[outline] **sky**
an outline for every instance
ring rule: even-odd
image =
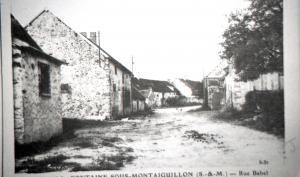
[[[142,78],[164,80],[176,78],[183,78],[200,81],[202,77],[211,71],[220,61],[219,53],[221,50],[222,35],[228,24],[228,15],[232,12],[245,8],[249,2],[245,0],[155,0],[12,0],[12,13],[21,24],[25,26],[39,13],[45,9],[49,10],[77,32],[88,31],[100,31],[101,37],[101,47],[130,70],[132,56],[134,61],[133,70],[135,76]]]

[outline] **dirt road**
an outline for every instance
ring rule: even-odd
[[[17,160],[17,171],[22,172],[69,171],[100,170],[113,170],[122,169],[129,170],[133,169],[174,168],[193,168],[211,166],[215,167],[226,166],[241,166],[258,165],[259,160],[265,160],[272,163],[280,163],[282,158],[283,144],[283,140],[271,135],[244,127],[214,120],[211,117],[214,112],[192,112],[188,111],[197,107],[188,107],[186,108],[177,108],[157,109],[153,115],[144,117],[138,117],[132,120],[125,119],[113,122],[105,126],[97,127],[88,127],[75,131],[76,137],[60,143],[49,151],[30,157],[26,157]]]

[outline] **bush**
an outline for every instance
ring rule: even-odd
[[[173,107],[182,106],[189,106],[198,105],[201,103],[197,102],[192,102],[188,101],[186,97],[182,96],[178,96],[180,97],[171,97],[166,99],[166,104],[169,106],[175,106]]]
[[[284,100],[283,91],[252,91],[246,94],[246,101],[243,107],[243,111],[247,112],[251,112],[256,111],[263,112],[270,115],[278,117],[283,117],[284,115]]]
[[[264,130],[274,132],[272,133],[283,135],[284,133],[284,94],[282,90],[280,91],[253,91],[249,92],[246,96],[246,101],[243,107],[243,112],[248,113],[254,112],[258,114],[260,114],[256,117],[258,118],[257,122],[259,122],[261,126]]]
[[[268,132],[279,136],[284,138],[284,98],[283,91],[252,91],[246,94],[246,99],[245,103],[242,108],[242,110],[237,110],[231,107],[227,107],[214,116],[215,118],[230,121],[236,121],[241,125],[247,126],[257,130]]]

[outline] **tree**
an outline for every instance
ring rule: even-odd
[[[243,81],[256,79],[260,74],[277,71],[282,72],[283,70],[283,4],[282,0],[250,0],[250,5],[247,9],[231,14],[229,18],[229,26],[225,31],[223,35],[224,40],[221,44],[223,48],[221,55],[221,58],[229,60],[233,62],[236,73]]]

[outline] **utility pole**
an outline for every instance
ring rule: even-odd
[[[132,69],[132,73],[133,75],[134,62],[133,57],[133,55],[131,59]]]
[[[101,52],[100,39],[100,31],[98,31],[98,38],[99,52],[99,65],[101,68]]]

